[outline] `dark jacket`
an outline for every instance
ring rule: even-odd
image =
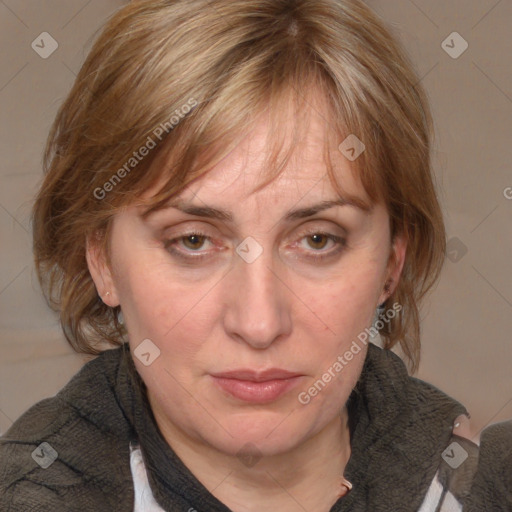
[[[0,512],[134,511],[134,488],[130,465],[130,442],[140,444],[152,493],[163,509],[168,511],[229,512],[228,508],[216,499],[189,471],[165,441],[159,431],[147,400],[145,387],[134,367],[127,343],[121,348],[108,351],[86,364],[56,396],[39,402],[22,415],[0,439]],[[353,485],[352,491],[332,506],[332,512],[351,511],[379,512],[418,511],[431,484],[437,479],[464,504],[464,512],[512,511],[512,421],[488,427],[482,434],[480,446],[452,435],[454,418],[466,412],[463,406],[433,386],[409,376],[401,359],[391,352],[370,344],[361,376],[347,403],[349,413],[352,451],[344,475]],[[458,469],[452,469],[443,453],[456,440],[470,455]]]

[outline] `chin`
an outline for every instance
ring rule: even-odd
[[[237,414],[227,419],[218,421],[222,425],[228,425],[225,430],[220,427],[214,431],[209,428],[204,437],[207,442],[218,450],[230,455],[243,456],[247,453],[249,457],[252,452],[260,456],[269,456],[287,452],[303,441],[307,434],[307,429],[303,423],[297,424],[297,417],[293,414],[289,414],[289,412],[277,413],[269,411],[254,411],[250,413]]]

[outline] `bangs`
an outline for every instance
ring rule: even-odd
[[[261,167],[261,182],[252,192],[257,192],[278,178],[287,167],[292,158],[305,141],[310,129],[312,114],[320,117],[323,127],[323,154],[326,172],[331,184],[340,197],[349,198],[367,211],[371,210],[373,204],[382,199],[382,181],[376,172],[371,173],[366,164],[367,158],[363,151],[357,159],[349,162],[354,176],[362,185],[368,197],[368,202],[347,194],[339,180],[341,163],[349,161],[339,147],[346,137],[356,131],[344,122],[345,116],[335,98],[334,83],[317,68],[307,69],[296,69],[297,74],[286,82],[277,80],[284,75],[277,72],[272,75],[274,82],[260,84],[260,90],[253,90],[249,95],[245,84],[239,92],[228,82],[225,92],[220,94],[217,100],[197,107],[197,112],[192,113],[179,129],[178,142],[165,140],[145,172],[145,179],[140,181],[130,194],[126,194],[123,206],[136,205],[142,206],[142,218],[164,207],[190,185],[204,176],[231,153],[245,139],[250,137],[260,119],[267,125],[264,161]],[[237,97],[236,109],[225,108],[217,110],[218,105],[226,105],[228,97]],[[201,118],[206,118],[210,121],[202,126],[196,123],[195,115]],[[241,96],[246,100],[246,105],[241,105]],[[358,140],[368,138],[360,134]],[[291,117],[292,123],[284,122]],[[237,112],[245,112],[242,117]]]

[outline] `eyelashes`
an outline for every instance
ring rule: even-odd
[[[227,247],[216,245],[213,239],[205,233],[199,230],[195,230],[170,239],[164,240],[164,248],[174,257],[184,262],[195,263],[209,258],[213,258],[217,254],[225,251]],[[302,258],[311,260],[316,262],[334,258],[346,249],[347,245],[347,239],[328,232],[320,230],[313,230],[301,234],[297,242],[294,242],[291,246],[298,254],[293,255],[297,258]],[[202,251],[205,245],[213,247],[213,249],[208,251]],[[324,248],[330,244],[330,250]]]

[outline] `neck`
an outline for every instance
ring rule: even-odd
[[[287,453],[261,457],[254,465],[250,459],[245,460],[246,464],[241,463],[241,457],[220,452],[211,446],[191,438],[184,432],[169,423],[158,411],[153,408],[156,421],[166,441],[199,481],[219,500],[235,512],[253,512],[270,509],[277,509],[289,512],[302,511],[328,512],[336,501],[340,490],[340,481],[350,456],[350,435],[348,425],[348,414],[346,406],[341,413],[319,433]]]

